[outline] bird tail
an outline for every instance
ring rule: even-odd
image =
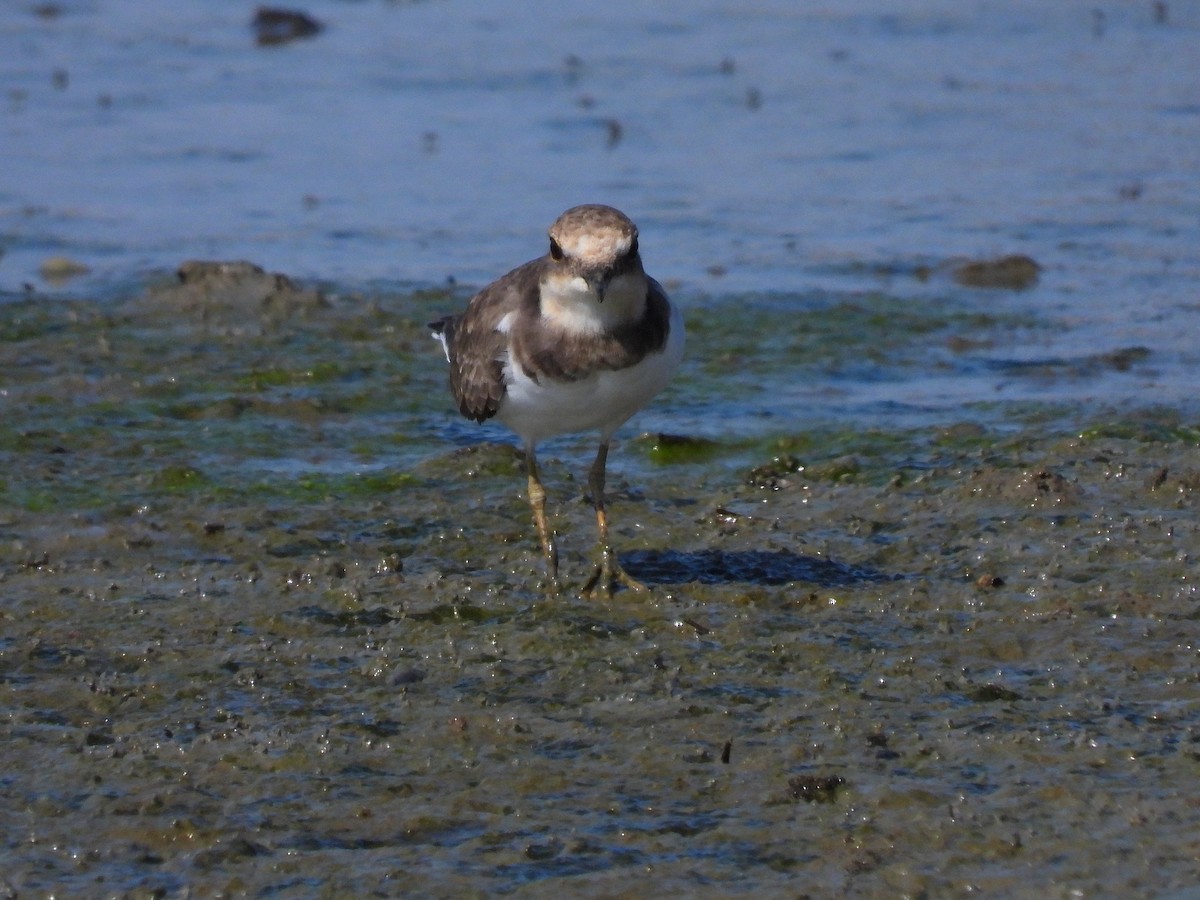
[[[428,324],[432,337],[440,342],[448,362],[450,361],[450,347],[458,316],[446,316]]]

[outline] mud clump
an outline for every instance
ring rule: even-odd
[[[961,285],[974,288],[1019,290],[1026,290],[1036,285],[1040,276],[1041,266],[1027,255],[1008,255],[993,259],[967,261],[956,266],[952,271],[953,279]]]
[[[88,274],[91,270],[88,266],[70,258],[61,256],[53,256],[44,260],[39,267],[39,273],[44,280],[52,284],[60,284],[76,277]]]
[[[134,311],[169,310],[198,316],[205,321],[244,321],[251,316],[273,321],[281,320],[328,306],[328,302],[321,292],[297,284],[286,275],[267,272],[259,266],[246,261],[209,261],[191,260],[183,263],[177,271],[175,282],[150,286],[140,298],[134,301]]]
[[[1033,508],[1069,508],[1078,506],[1083,498],[1083,490],[1077,482],[1060,472],[1046,469],[1029,469],[1014,471],[1010,468],[978,468],[960,481],[953,489],[963,496]]]

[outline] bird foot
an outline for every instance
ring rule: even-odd
[[[595,599],[600,596],[611,599],[618,583],[628,589],[640,593],[646,593],[651,590],[648,586],[629,575],[618,562],[615,553],[606,548],[602,553],[601,561],[596,564],[592,574],[584,585],[581,592],[586,599]]]

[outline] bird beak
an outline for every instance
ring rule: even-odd
[[[611,275],[607,273],[589,277],[586,280],[589,286],[596,294],[599,302],[603,302],[611,280]]]

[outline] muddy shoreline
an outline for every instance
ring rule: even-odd
[[[1006,895],[1142,895],[1178,892],[1200,881],[1200,817],[1191,786],[1200,770],[1196,627],[1200,424],[1186,412],[1158,407],[995,407],[992,419],[916,428],[814,427],[756,442],[627,433],[614,455],[611,482],[615,535],[631,573],[656,585],[650,598],[620,592],[610,603],[543,597],[516,450],[458,429],[423,321],[462,298],[442,292],[343,297],[238,269],[216,291],[186,278],[109,305],[36,297],[0,306],[4,382],[0,530],[3,846],[0,885],[10,893],[138,896],[399,894],[620,896],[646,887],[705,897],[735,892],[939,896],[979,890]],[[568,573],[583,579],[594,547],[579,444],[548,455],[543,464]],[[698,345],[714,357],[743,352],[748,335],[702,327]],[[709,376],[698,365],[673,401],[685,406]]]

